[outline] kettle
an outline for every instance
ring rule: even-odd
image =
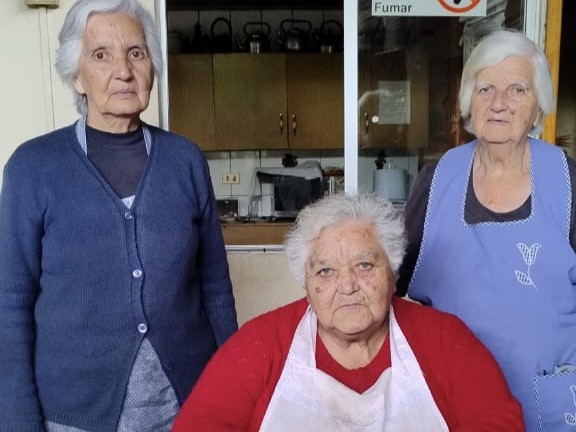
[[[170,30],[167,34],[167,48],[169,54],[177,54],[185,52],[187,49],[187,39],[180,31],[174,30]]]
[[[341,23],[336,20],[326,20],[314,34],[314,38],[319,46],[319,51],[322,53],[333,53],[342,51],[343,41],[343,28]]]
[[[280,29],[278,33],[279,39],[279,43],[284,46],[284,50],[287,52],[298,52],[307,50],[308,46],[308,38],[309,34],[312,29],[312,24],[310,21],[301,19],[286,19],[280,22]]]
[[[215,52],[230,52],[232,49],[232,28],[231,24],[229,20],[223,17],[219,17],[214,20],[211,25],[211,30],[212,50]],[[220,25],[225,27],[225,31],[221,33],[216,33],[216,27]]]
[[[250,21],[245,23],[243,29],[247,39],[244,42],[239,36],[237,41],[239,49],[253,53],[258,53],[270,51],[270,42],[268,36],[270,34],[271,28],[267,22],[259,21]]]

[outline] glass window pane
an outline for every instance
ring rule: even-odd
[[[358,189],[378,192],[399,203],[405,201],[419,169],[426,163],[438,160],[445,151],[473,138],[463,128],[458,111],[458,94],[462,67],[467,55],[479,39],[493,29],[505,27],[523,30],[524,0],[488,0],[486,17],[426,17],[404,16],[371,16],[372,0],[358,0],[358,146]]]

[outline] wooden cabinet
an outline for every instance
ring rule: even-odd
[[[216,149],[212,62],[212,55],[208,54],[189,55],[183,54],[169,55],[168,71],[169,75],[169,126],[171,131],[186,136],[205,150]]]
[[[317,149],[334,148],[340,149],[344,147],[343,143],[344,129],[343,72],[343,56],[339,54],[300,54],[298,55],[287,55],[286,59],[287,67],[287,84],[289,125],[288,132],[288,147],[293,148],[313,148]]]
[[[308,149],[343,148],[343,56],[339,54],[259,54],[235,53],[196,55],[184,54],[171,56],[169,64],[170,110],[170,129],[194,140],[205,150],[242,150],[304,148]]]
[[[215,112],[216,128],[216,140],[218,149],[229,150],[236,149],[286,148],[286,60],[284,54],[268,54],[264,55],[244,54],[214,54],[213,59]]]

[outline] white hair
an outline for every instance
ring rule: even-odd
[[[87,111],[87,101],[85,95],[81,95],[74,89],[73,82],[78,71],[81,53],[81,41],[86,29],[88,20],[93,14],[110,13],[125,13],[133,16],[141,23],[144,33],[147,47],[156,75],[160,76],[163,68],[162,50],[159,36],[152,15],[136,0],[78,0],[67,13],[62,27],[59,34],[59,47],[56,52],[56,58],[55,67],[62,80],[73,89],[76,108],[80,114],[85,115]]]
[[[305,278],[305,266],[309,256],[309,247],[311,242],[318,237],[323,229],[333,227],[346,221],[355,220],[367,222],[373,226],[377,235],[377,241],[386,253],[392,272],[396,275],[404,257],[406,246],[406,238],[402,213],[388,201],[374,194],[366,193],[358,194],[338,194],[323,198],[301,210],[294,226],[287,234],[284,244],[290,272],[297,282],[304,286]]]
[[[476,75],[484,68],[494,66],[512,56],[524,57],[531,61],[534,71],[533,86],[536,91],[540,112],[535,124],[530,132],[533,136],[542,132],[544,116],[554,111],[555,107],[555,100],[552,80],[549,65],[545,54],[534,42],[519,32],[514,30],[501,29],[493,32],[483,38],[473,50],[466,62],[463,69],[459,97],[459,105],[465,128],[469,132],[473,133],[471,122],[471,103],[475,85]]]

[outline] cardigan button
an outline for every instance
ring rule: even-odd
[[[134,278],[138,278],[142,277],[143,273],[142,270],[138,269],[135,269],[132,273],[132,274]]]
[[[137,327],[138,331],[143,334],[144,333],[146,333],[148,329],[146,324],[144,323],[139,323]]]
[[[127,211],[128,212],[125,212],[124,216],[126,220],[132,220],[133,218],[133,216],[131,212]]]

